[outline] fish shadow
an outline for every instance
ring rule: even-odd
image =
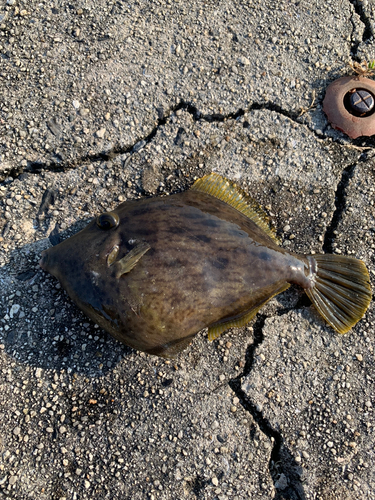
[[[9,256],[9,263],[0,268],[0,283],[2,291],[0,299],[0,343],[7,354],[17,361],[37,368],[72,371],[94,377],[100,376],[113,369],[122,359],[135,353],[136,351],[116,341],[84,315],[62,288],[57,280],[39,267],[40,253],[51,245],[51,238],[54,245],[85,227],[87,220],[81,220],[62,232],[55,231],[50,238],[46,238],[13,250]]]

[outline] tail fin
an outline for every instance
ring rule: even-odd
[[[371,301],[371,291],[369,274],[363,261],[350,257],[326,254],[328,255],[312,255],[308,257],[313,286],[305,291],[316,308],[329,324],[338,332],[343,334],[350,330],[364,315]]]

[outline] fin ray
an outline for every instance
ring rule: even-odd
[[[249,196],[233,183],[227,179],[216,173],[212,173],[197,180],[190,189],[206,193],[228,204],[243,214],[250,219],[278,244],[279,242],[274,231],[270,226],[268,217],[255,200]]]
[[[371,291],[369,274],[365,265],[361,260],[350,257],[333,255],[314,255],[307,258],[314,259],[317,265],[316,275],[313,287],[305,291],[316,308],[326,321],[338,332],[343,334],[350,330],[364,315],[370,303],[372,296]]]
[[[319,287],[323,294],[326,298],[330,298],[338,306],[343,308],[347,307],[348,308],[352,308],[360,313],[361,307],[361,302],[359,298],[353,296],[351,300],[348,299],[345,293],[343,293],[342,289],[338,287],[333,287],[328,285],[320,280],[316,280],[319,281]]]

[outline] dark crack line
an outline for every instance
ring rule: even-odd
[[[332,217],[331,222],[327,228],[325,233],[323,245],[323,251],[326,253],[333,253],[333,245],[338,227],[341,220],[347,204],[347,191],[350,181],[353,177],[357,166],[361,163],[366,162],[368,158],[368,153],[362,153],[357,162],[346,167],[342,172],[341,178],[337,186],[335,193],[335,210]]]
[[[142,139],[140,139],[134,144],[124,148],[115,147],[110,151],[84,155],[74,160],[64,162],[62,158],[46,163],[40,161],[28,162],[26,167],[18,166],[11,169],[6,173],[7,177],[0,185],[7,184],[9,177],[15,179],[23,173],[31,173],[38,174],[43,171],[62,172],[75,168],[85,163],[92,162],[108,161],[120,155],[127,154],[133,154],[141,150],[145,145],[150,143],[155,137],[160,127],[164,126],[170,118],[172,114],[179,110],[184,110],[192,115],[194,121],[205,121],[211,123],[235,120],[247,113],[257,110],[265,110],[274,111],[301,125],[306,125],[298,120],[300,113],[288,111],[271,102],[259,103],[254,103],[246,109],[241,108],[235,112],[227,114],[214,113],[212,114],[202,114],[197,107],[186,101],[181,101],[164,115],[159,118],[157,123],[151,132]],[[321,139],[325,137],[313,130],[310,131]],[[248,125],[245,122],[244,127]]]
[[[70,169],[76,168],[85,163],[92,163],[111,160],[120,155],[129,154],[128,161],[132,154],[136,153],[153,140],[161,127],[167,123],[172,114],[180,110],[184,110],[190,114],[195,122],[204,121],[211,123],[218,122],[225,122],[231,120],[236,120],[240,117],[257,110],[264,110],[273,111],[285,117],[298,124],[306,127],[319,139],[324,141],[328,139],[332,142],[344,146],[341,138],[337,139],[327,138],[324,134],[310,128],[300,120],[300,113],[296,112],[288,111],[278,105],[271,102],[258,103],[254,103],[246,109],[241,108],[235,112],[227,114],[214,113],[212,114],[202,114],[197,107],[186,101],[182,101],[168,111],[168,113],[159,116],[157,123],[151,132],[142,139],[140,139],[134,144],[124,148],[115,147],[110,151],[93,154],[88,154],[73,160],[64,162],[61,158],[57,161],[45,163],[38,161],[32,162],[28,162],[26,167],[18,166],[6,172],[7,177],[0,183],[1,186],[18,177],[23,173],[27,173],[38,174],[43,171],[58,172],[64,172]],[[247,122],[243,123],[244,128],[248,128],[251,125]],[[370,141],[369,147],[374,147],[375,145]]]
[[[352,24],[352,29],[350,37],[351,43],[350,53],[352,58],[356,60],[358,60],[357,54],[358,48],[361,42],[357,40],[354,40],[354,36],[356,29],[356,25],[353,13],[350,18],[351,26]]]
[[[229,385],[236,394],[245,410],[251,414],[253,418],[257,423],[261,431],[273,441],[273,448],[271,452],[269,463],[269,471],[273,481],[276,492],[275,500],[306,500],[306,496],[302,486],[301,473],[301,468],[295,461],[291,453],[285,444],[281,432],[272,427],[270,423],[255,403],[251,401],[242,389],[241,384],[242,379],[251,373],[254,363],[255,354],[258,347],[263,342],[264,338],[263,330],[267,316],[265,315],[258,315],[253,327],[254,333],[254,341],[247,349],[245,365],[242,373],[235,378],[229,381]],[[286,477],[287,486],[278,482],[282,474]]]
[[[356,13],[360,18],[361,22],[365,25],[364,31],[362,37],[362,42],[366,43],[367,42],[374,38],[374,30],[372,26],[371,18],[367,14],[362,2],[357,0],[348,0],[353,6]],[[356,42],[352,41],[351,53],[353,58],[360,62],[360,58],[357,55],[358,48],[361,42]],[[352,38],[355,31],[355,22],[352,16],[351,20],[353,27]]]
[[[325,233],[323,245],[323,251],[326,253],[333,253],[333,244],[335,240],[335,237],[338,226],[342,218],[343,213],[346,207],[346,191],[350,180],[353,176],[357,162],[345,168],[342,173],[341,179],[338,184],[335,193],[335,210],[332,217],[331,222],[327,228]]]
[[[346,207],[347,189],[348,185],[354,174],[357,163],[345,167],[342,173],[341,179],[338,184],[335,193],[335,209],[330,223],[326,230],[324,238],[323,247],[323,251],[326,253],[333,253],[334,249],[333,246],[335,239],[337,229],[341,220]]]
[[[191,114],[195,122],[202,120],[209,122],[223,122],[229,120],[235,120],[246,112],[242,108],[236,112],[225,115],[221,114],[204,115],[193,105],[184,101],[182,101],[168,111],[169,112],[160,116],[156,125],[150,133],[142,139],[140,139],[134,144],[124,148],[114,147],[111,151],[85,155],[75,160],[65,162],[61,159],[58,161],[46,163],[38,161],[32,162],[28,162],[26,167],[17,166],[9,170],[6,174],[8,178],[15,179],[23,173],[33,173],[38,174],[42,171],[63,172],[69,169],[75,168],[87,162],[93,162],[108,161],[120,155],[136,153],[142,149],[145,145],[150,143],[156,135],[160,127],[164,126],[170,118],[172,114],[180,110],[184,110]],[[0,185],[8,183],[6,178]]]
[[[124,148],[114,147],[111,151],[92,154],[88,154],[74,160],[65,162],[61,160],[53,162],[45,163],[39,161],[29,162],[26,167],[15,167],[7,172],[7,177],[16,178],[24,172],[38,174],[42,171],[63,172],[69,169],[75,168],[85,163],[94,162],[108,161],[120,155],[136,153],[142,149],[145,145],[150,143],[155,137],[160,127],[164,126],[170,118],[172,114],[180,110],[184,110],[192,115],[194,121],[221,122],[229,120],[235,120],[246,112],[242,108],[236,112],[225,115],[219,114],[203,115],[198,108],[187,102],[181,101],[164,115],[159,117],[157,123],[153,129],[149,134],[132,145]],[[8,182],[5,180],[0,185],[4,185]]]

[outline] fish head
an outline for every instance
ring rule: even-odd
[[[96,313],[92,314],[92,309],[102,316],[104,307],[108,308],[113,301],[114,285],[116,280],[116,268],[115,264],[120,252],[121,244],[120,216],[117,211],[105,212],[92,221],[81,231],[57,245],[42,252],[41,259],[39,263],[42,269],[56,277],[72,299],[91,317],[97,321]]]
[[[119,229],[120,219],[118,213],[114,212],[105,212],[89,223],[88,226],[76,234],[57,245],[50,248],[42,252],[41,259],[39,263],[43,270],[48,272],[62,281],[67,274],[72,274],[78,278],[82,272],[92,271],[101,272],[105,269],[110,267],[115,261],[118,255],[121,242],[121,237]]]

